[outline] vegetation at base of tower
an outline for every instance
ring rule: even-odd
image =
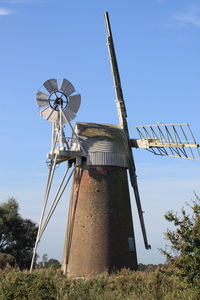
[[[25,299],[34,300],[111,300],[135,300],[139,299],[152,300],[195,300],[200,299],[200,276],[199,272],[200,268],[200,199],[196,196],[195,200],[189,205],[190,214],[184,209],[181,210],[181,216],[171,211],[166,214],[164,217],[175,225],[175,230],[167,230],[166,237],[171,244],[168,249],[162,251],[167,258],[166,264],[157,266],[152,264],[148,265],[139,264],[139,271],[134,272],[126,269],[110,275],[104,274],[88,279],[70,279],[63,275],[61,271],[56,269],[58,266],[57,261],[53,259],[48,260],[46,253],[42,258],[42,266],[38,265],[41,269],[34,270],[31,274],[27,271],[22,271],[18,268],[13,268],[14,263],[13,256],[6,253],[0,253],[0,263],[3,261],[8,263],[5,268],[5,264],[0,265],[0,300],[21,300]],[[56,265],[56,267],[50,267]]]
[[[58,270],[46,269],[34,270],[31,274],[27,271],[22,271],[8,267],[0,272],[0,300],[22,300],[26,299],[33,300],[111,300],[134,300],[138,299],[153,300],[195,300],[200,299],[199,289],[180,277],[179,270],[166,265],[158,268],[155,271],[137,272],[126,270],[110,275],[104,274],[88,279],[69,279]]]
[[[16,264],[22,269],[29,268],[32,256],[32,253],[35,242],[37,231],[37,227],[35,223],[28,219],[23,219],[19,213],[19,206],[17,202],[14,198],[9,198],[7,201],[0,204],[0,268],[3,268],[8,262],[11,266]]]
[[[160,251],[167,257],[167,262],[180,270],[180,275],[185,278],[190,282],[194,284],[200,285],[200,199],[196,194],[194,199],[190,205],[188,203],[187,205],[191,213],[186,212],[186,208],[182,208],[180,217],[178,214],[170,211],[165,215],[166,220],[174,224],[176,229],[173,231],[169,229],[165,235],[167,240],[170,241],[170,246],[166,247],[166,249]]]

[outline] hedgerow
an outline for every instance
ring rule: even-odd
[[[159,268],[153,272],[137,272],[126,270],[110,275],[104,274],[88,279],[70,279],[65,276],[59,270],[36,270],[30,274],[28,271],[22,271],[8,267],[0,272],[0,300],[25,300],[23,299],[33,300],[109,300],[113,299],[118,300],[155,300],[196,300],[200,298],[199,289],[195,286],[189,283],[180,277],[179,271],[172,267],[168,266]]]

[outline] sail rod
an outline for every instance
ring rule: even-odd
[[[114,86],[116,97],[116,103],[118,116],[119,120],[119,124],[126,134],[129,152],[129,172],[131,184],[134,191],[139,218],[143,235],[144,243],[146,249],[150,249],[150,245],[148,243],[146,232],[141,204],[138,186],[137,181],[136,170],[134,160],[130,143],[129,133],[127,121],[127,116],[125,104],[123,96],[119,71],[116,57],[113,39],[110,24],[108,12],[105,12],[104,16],[105,20],[107,35],[107,43],[110,60],[111,67],[113,78]]]
[[[119,123],[127,132],[128,130],[126,118],[127,116],[123,94],[121,86],[121,83],[119,71],[116,57],[113,39],[110,24],[108,12],[105,12],[104,17],[105,17],[105,21],[107,33],[107,43],[110,61],[113,78],[114,86],[116,97],[116,103],[118,116],[119,120]]]

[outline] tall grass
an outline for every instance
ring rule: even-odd
[[[21,300],[27,299],[32,300],[104,300],[134,300],[138,299],[145,300],[195,300],[200,299],[200,296],[198,286],[192,286],[182,279],[177,270],[167,268],[159,268],[154,272],[135,272],[128,270],[123,270],[112,275],[105,274],[89,279],[67,279],[60,271],[50,270],[37,270],[30,274],[28,272],[8,267],[0,272],[0,300],[12,300],[16,299]]]

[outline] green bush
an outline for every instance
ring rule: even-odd
[[[22,300],[26,299],[31,300],[109,300],[113,299],[118,300],[134,300],[138,299],[145,300],[195,300],[199,299],[199,295],[194,286],[180,279],[178,270],[169,266],[159,268],[154,272],[137,272],[126,270],[111,275],[103,274],[93,278],[87,279],[68,279],[59,271],[48,269],[34,271],[33,273],[23,272],[18,269],[14,269],[8,266],[4,270],[0,271],[0,300]]]
[[[190,206],[189,204],[190,213],[186,212],[185,208],[182,208],[180,216],[172,211],[169,211],[164,217],[175,226],[175,230],[168,230],[166,234],[165,233],[166,238],[170,243],[169,249],[161,250],[166,257],[168,262],[172,264],[180,270],[181,276],[186,278],[189,282],[194,284],[200,289],[200,198],[195,194],[195,199]]]

